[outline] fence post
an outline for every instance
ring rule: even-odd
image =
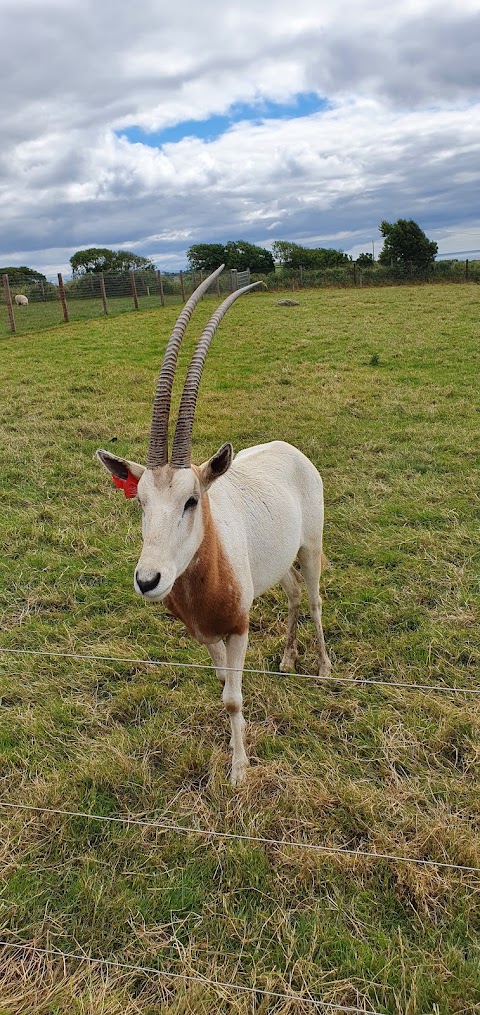
[[[129,274],[130,276],[130,281],[133,298],[135,311],[139,309],[138,298],[135,279],[135,275],[133,270],[130,270]]]
[[[303,268],[301,265],[299,268],[299,284],[302,289],[303,286]]]
[[[100,291],[104,314],[108,315],[107,299],[105,286],[104,275],[103,271],[99,273],[99,277]]]
[[[63,314],[64,320],[67,324],[69,321],[69,317],[64,286],[62,274],[58,273],[57,275],[59,288],[59,292],[62,305]]]
[[[11,331],[14,333],[16,332],[15,320],[12,303],[10,289],[8,275],[3,273],[3,286],[4,292],[7,308]]]
[[[216,283],[216,293],[219,298],[220,296],[220,285],[219,276],[217,276]]]
[[[182,298],[182,302],[185,303],[185,288],[183,271],[179,271],[180,283],[180,289]]]
[[[200,285],[202,284],[203,280],[203,271],[201,268],[200,273]],[[205,297],[205,293],[202,298],[203,300]]]
[[[466,259],[465,264],[465,282],[468,282],[469,278],[469,263],[468,259]]]
[[[166,306],[165,305],[162,275],[160,270],[157,270],[156,274],[157,276],[158,284],[160,295],[160,302],[162,307]]]
[[[353,285],[356,286],[357,282],[357,277],[356,270],[357,264],[356,266],[356,261],[353,261]]]

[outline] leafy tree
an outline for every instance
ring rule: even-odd
[[[372,253],[364,252],[359,254],[356,260],[357,265],[364,268],[373,267],[375,262],[374,261]]]
[[[429,240],[416,222],[410,219],[399,219],[394,224],[382,221],[379,228],[384,240],[384,245],[378,259],[381,264],[387,266],[401,267],[407,270],[426,270],[432,266],[438,249],[437,243]]]
[[[98,273],[102,271],[107,271],[112,269],[113,251],[107,248],[88,248],[88,249],[76,252],[70,258],[70,262],[73,274],[94,273]]]
[[[272,252],[275,260],[284,266],[290,262],[292,254],[292,248],[302,249],[295,244],[285,241],[277,240],[272,243]]]
[[[290,269],[294,269],[311,267],[313,261],[312,254],[313,252],[311,248],[306,248],[293,242],[287,241],[274,241],[272,248],[276,260],[280,262],[284,268]]]
[[[349,262],[349,258],[343,251],[330,248],[308,248],[289,241],[275,241],[272,247],[275,258],[287,269],[297,269],[302,267],[308,270],[318,270],[335,267]]]
[[[343,251],[335,248],[314,248],[312,252],[313,266],[315,268],[331,268],[341,266],[350,262],[351,258]]]
[[[90,248],[74,253],[70,259],[73,275],[114,271],[125,271],[136,268],[154,269],[153,263],[146,258],[127,251],[115,251],[108,248]]]
[[[130,270],[141,269],[149,271],[155,271],[155,265],[149,259],[128,251],[116,251],[114,254],[114,263],[113,270],[124,272]]]
[[[262,273],[267,274],[276,270],[272,253],[268,250],[239,239],[238,241],[229,241],[225,247],[225,261],[226,267],[230,269],[234,268],[241,271],[248,268],[255,273]]]
[[[212,243],[210,244],[205,243],[192,245],[187,252],[187,257],[192,271],[204,271],[209,274],[225,262],[225,246],[219,243]]]
[[[196,244],[189,248],[187,255],[191,269],[195,271],[202,270],[209,273],[215,270],[221,263],[225,263],[227,269],[245,270],[249,268],[256,273],[269,273],[275,270],[274,260],[270,251],[242,240],[229,241],[224,245],[218,243],[210,244]]]
[[[15,285],[18,279],[19,283],[26,281],[41,282],[48,283],[45,275],[35,270],[25,266],[21,266],[19,267],[8,267],[0,268],[0,275],[8,274],[10,283]]]
[[[58,286],[48,281],[45,275],[38,271],[25,266],[11,266],[0,268],[0,276],[4,274],[8,274],[12,294],[19,293],[26,295],[31,302],[48,300],[58,297]]]

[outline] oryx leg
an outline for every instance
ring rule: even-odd
[[[206,646],[214,664],[217,676],[223,686],[225,683],[225,667],[227,664],[227,652],[225,644],[222,640],[215,643],[209,644]]]
[[[299,552],[298,556],[302,573],[307,589],[310,612],[316,629],[318,661],[318,675],[322,677],[328,676],[331,670],[331,664],[326,649],[322,625],[322,602],[319,591],[319,585],[322,555],[318,550],[312,551],[303,546]]]
[[[284,653],[280,665],[281,672],[291,672],[294,670],[297,657],[297,646],[296,635],[300,603],[301,599],[301,578],[296,569],[292,566],[280,582],[281,586],[287,594],[288,600],[287,637]]]
[[[242,712],[242,676],[245,657],[248,641],[248,631],[241,635],[230,635],[226,641],[226,657],[225,681],[222,696],[223,702],[230,717],[231,727],[231,745],[233,752],[232,760],[231,781],[234,785],[242,781],[246,773],[248,762],[244,744],[244,735],[245,723]]]

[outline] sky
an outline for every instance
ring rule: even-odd
[[[480,253],[480,8],[478,0],[405,0],[396,6],[381,0],[265,0],[238,4],[185,0],[177,5],[156,0],[134,4],[116,0],[0,0],[3,45],[0,66],[0,265],[28,265],[50,276],[59,271],[70,274],[69,256],[90,245],[130,250],[150,258],[165,272],[187,266],[186,251],[192,244],[242,239],[270,249],[275,240],[339,248],[352,255],[381,250],[380,222],[412,217],[439,246],[439,255]]]

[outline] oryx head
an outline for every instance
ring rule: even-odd
[[[137,497],[142,507],[143,549],[135,572],[134,589],[148,600],[161,600],[169,594],[176,579],[185,571],[201,544],[203,537],[202,498],[213,482],[227,471],[234,457],[231,443],[224,444],[211,459],[199,467],[191,465],[191,441],[194,416],[200,381],[208,349],[220,321],[233,302],[242,294],[262,283],[257,282],[234,292],[224,301],[210,319],[197,344],[185,380],[173,441],[170,462],[168,458],[168,428],[172,388],[179,348],[192,313],[200,298],[223,269],[223,264],[193,292],[178,318],[166,348],[156,388],[146,466],[115,456],[104,450],[97,450],[97,456],[127,497]]]

